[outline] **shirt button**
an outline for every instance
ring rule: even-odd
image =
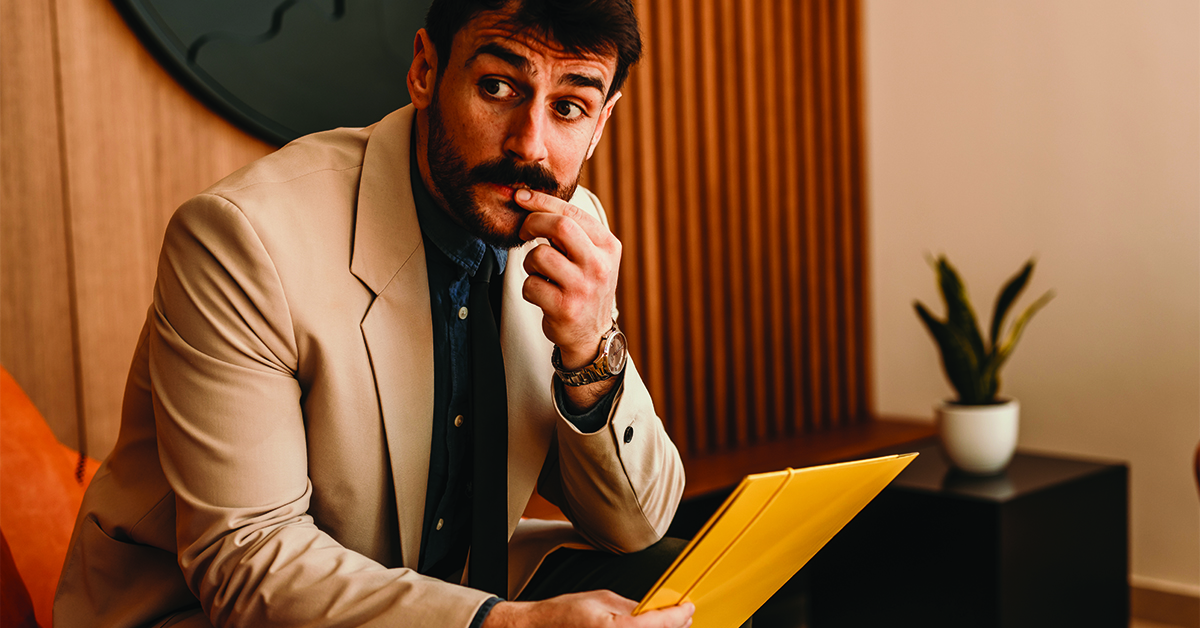
[[[443,527],[444,523],[444,519],[439,519],[436,525],[436,530],[440,531]]]
[[[461,307],[458,312],[458,319],[462,320],[466,319],[468,315],[468,307]]]
[[[461,427],[464,421],[464,417],[461,415],[457,415],[454,420],[454,426],[457,427]]]

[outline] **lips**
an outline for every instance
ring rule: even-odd
[[[493,183],[487,184],[499,193],[507,198],[512,198],[515,194],[517,188],[501,184]]]
[[[512,199],[518,190],[526,189],[537,190],[537,189],[523,183],[518,183],[509,185],[497,183],[490,183],[488,184],[506,197]],[[548,191],[545,191],[545,193],[552,193]]]

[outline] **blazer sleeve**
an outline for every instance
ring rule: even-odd
[[[344,547],[316,526],[308,510],[313,488],[307,476],[307,444],[297,372],[297,343],[279,277],[268,254],[244,213],[226,199],[204,194],[184,204],[167,227],[155,289],[150,361],[155,420],[162,468],[175,496],[178,561],[189,587],[214,626],[468,626],[488,594],[420,575],[405,568],[389,568]]]
[[[632,360],[627,360],[622,383],[605,427],[594,433],[583,433],[559,412],[556,445],[539,480],[539,492],[562,510],[583,537],[597,547],[620,553],[639,551],[661,539],[672,521],[684,490],[685,476],[679,454],[656,413],[651,397]],[[607,219],[598,199],[589,191],[579,188],[592,207],[581,206],[597,215],[607,227]],[[614,305],[614,320],[618,314]]]

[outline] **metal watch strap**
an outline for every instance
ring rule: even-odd
[[[552,364],[561,381],[567,386],[575,387],[608,380],[619,373],[607,370],[607,355],[605,349],[611,337],[621,331],[614,320],[613,326],[601,338],[599,353],[593,362],[577,370],[571,371],[566,370],[562,362],[560,349],[556,344],[552,356]]]

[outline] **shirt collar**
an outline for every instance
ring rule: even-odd
[[[478,269],[487,248],[491,248],[497,262],[497,274],[504,272],[506,265],[508,250],[486,244],[479,238],[470,234],[451,218],[449,214],[439,206],[427,189],[419,172],[414,133],[410,162],[410,176],[417,216],[423,235],[430,241],[449,259],[466,271],[472,277]]]

